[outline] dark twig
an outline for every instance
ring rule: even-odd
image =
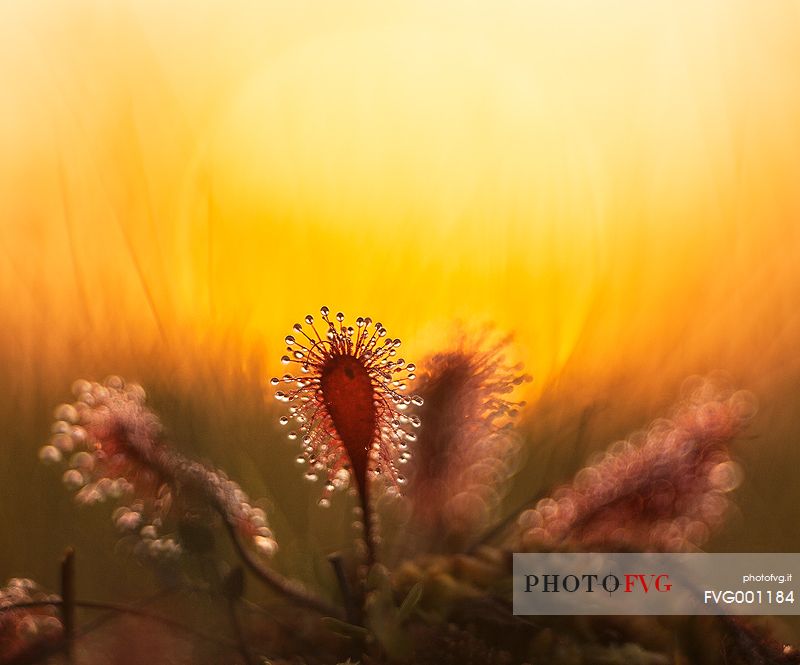
[[[225,601],[229,620],[233,634],[239,646],[239,650],[243,658],[246,665],[256,665],[250,656],[250,650],[247,643],[245,634],[240,621],[237,611],[237,606],[244,592],[244,569],[240,566],[238,566],[225,576],[221,582],[221,586]]]
[[[346,614],[347,621],[355,625],[361,625],[361,611],[355,595],[348,580],[343,564],[341,555],[337,552],[329,555],[327,558],[333,568],[342,596]]]
[[[230,597],[227,601],[228,612],[231,625],[238,648],[247,665],[255,665],[255,661],[251,658],[251,651],[247,643],[237,612],[236,603],[238,602]]]
[[[61,565],[60,573],[61,593],[62,602],[61,607],[61,614],[63,629],[63,654],[67,665],[72,665],[74,658],[75,614],[75,554],[74,549],[70,547],[65,552]]]

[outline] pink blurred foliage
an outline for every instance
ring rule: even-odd
[[[63,639],[63,627],[54,605],[46,605],[14,608],[14,606],[30,603],[59,602],[59,597],[48,593],[32,580],[24,578],[15,578],[8,581],[8,585],[0,589],[0,664],[31,661],[41,654],[46,654]]]
[[[419,378],[418,390],[424,399],[421,415],[423,422],[410,475],[408,494],[412,507],[412,525],[424,531],[428,541],[437,537],[460,540],[484,527],[502,499],[506,482],[516,470],[520,446],[519,436],[510,425],[521,404],[508,399],[509,394],[529,377],[523,374],[519,365],[511,365],[506,358],[508,339],[490,340],[485,333],[474,339],[465,337],[456,350],[436,354],[426,359],[423,365],[425,369]]]
[[[723,522],[731,504],[728,494],[741,482],[742,471],[730,455],[729,444],[743,430],[756,411],[754,396],[744,391],[734,392],[712,379],[697,379],[687,382],[686,396],[675,408],[671,417],[654,421],[649,428],[613,445],[595,461],[579,471],[571,483],[555,490],[550,497],[539,500],[535,507],[520,514],[513,546],[525,551],[561,547],[580,549],[598,548],[659,551],[688,551],[700,548]]]
[[[113,499],[123,503],[114,512],[115,525],[134,545],[135,551],[142,556],[175,558],[181,555],[182,545],[175,532],[191,524],[212,524],[217,514],[226,521],[262,555],[270,556],[277,548],[263,510],[253,505],[242,489],[222,472],[184,457],[167,442],[165,431],[158,417],[147,407],[145,391],[138,384],[126,384],[121,378],[111,376],[103,384],[79,380],[72,386],[77,402],[57,407],[52,439],[40,452],[40,459],[50,463],[65,463],[69,467],[63,474],[64,484],[76,491],[75,500],[83,504],[91,504]]]

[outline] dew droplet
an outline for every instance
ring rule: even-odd
[[[80,489],[85,483],[84,478],[80,471],[74,469],[70,469],[63,474],[62,479],[63,483],[67,486],[68,489],[75,490]]]
[[[152,540],[156,539],[157,535],[157,531],[154,525],[150,524],[145,526],[140,530],[139,535],[144,539]]]
[[[256,536],[253,541],[256,548],[263,556],[272,556],[277,551],[278,547],[277,542],[272,538],[261,536]]]
[[[28,642],[32,642],[37,639],[39,631],[39,627],[37,619],[34,614],[28,614],[19,619],[15,629],[22,640]]]
[[[70,435],[64,433],[53,436],[50,443],[57,448],[63,453],[71,452],[74,448],[74,441]]]
[[[46,464],[54,464],[61,461],[63,457],[61,451],[56,447],[52,445],[47,445],[40,448],[38,456],[40,461]]]
[[[70,466],[75,469],[80,469],[90,471],[94,466],[94,457],[89,453],[85,451],[81,451],[72,456],[70,460]]]
[[[106,387],[116,390],[122,390],[124,387],[124,380],[120,377],[116,375],[109,375],[103,382]]]
[[[56,420],[64,421],[70,424],[76,424],[79,418],[78,413],[74,406],[70,404],[62,404],[55,408],[54,416]]]
[[[69,433],[71,430],[71,425],[67,422],[63,420],[57,420],[51,427],[51,433],[56,434]]]
[[[116,517],[115,522],[116,527],[121,531],[134,531],[140,526],[142,517],[140,513],[125,509],[125,511]]]
[[[75,445],[81,445],[85,443],[87,438],[87,434],[85,429],[79,426],[72,427],[70,432],[70,436],[72,440]]]
[[[84,379],[79,379],[74,381],[71,387],[71,391],[74,396],[78,397],[84,393],[90,392],[91,387],[91,383]]]

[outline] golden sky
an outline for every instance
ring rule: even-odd
[[[4,340],[32,356],[39,352],[29,333],[38,329],[57,350],[61,330],[105,338],[124,330],[133,342],[169,338],[187,329],[260,341],[276,360],[291,323],[322,305],[380,319],[416,358],[446,341],[452,322],[491,323],[517,337],[517,352],[541,386],[570,366],[590,373],[625,367],[670,368],[680,375],[719,369],[779,378],[797,369],[800,244],[800,6],[797,2],[630,0],[380,2],[308,0],[250,2],[41,0],[0,4],[0,299],[7,322]]]

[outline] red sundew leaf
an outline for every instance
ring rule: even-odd
[[[333,426],[347,451],[357,483],[360,488],[365,487],[369,449],[377,429],[377,409],[374,398],[372,379],[367,368],[356,357],[345,354],[333,357],[323,367],[320,378],[320,389]]]
[[[289,415],[281,418],[280,423],[286,425],[293,419],[299,427],[289,433],[290,439],[299,439],[302,445],[298,461],[309,465],[306,478],[312,481],[324,474],[326,482],[321,504],[326,505],[331,491],[346,485],[351,472],[362,498],[366,496],[369,475],[384,475],[395,488],[405,481],[397,466],[409,460],[408,443],[417,437],[412,430],[420,425],[419,418],[404,414],[410,406],[422,404],[419,397],[404,394],[410,381],[415,378],[415,366],[396,356],[401,340],[386,337],[386,328],[367,317],[357,317],[355,327],[344,325],[344,314],[336,314],[336,323],[330,319],[328,308],[322,307],[321,313],[325,328],[320,334],[311,315],[305,317],[306,327],[298,323],[293,328],[295,335],[286,336],[288,354],[281,359],[284,364],[297,364],[302,372],[299,376],[288,374],[270,381],[274,385],[286,384],[294,387],[276,392],[276,398],[289,404]]]

